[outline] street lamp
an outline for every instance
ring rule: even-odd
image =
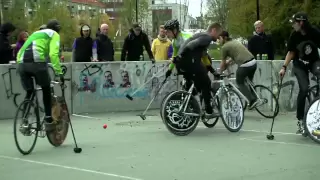
[[[259,0],[256,0],[256,10],[257,20],[260,20],[260,13]]]
[[[136,8],[135,6],[136,12],[136,23],[138,23],[138,0],[136,0]]]

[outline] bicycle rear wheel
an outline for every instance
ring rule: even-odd
[[[66,138],[68,133],[70,119],[69,118],[69,113],[67,105],[64,98],[62,97],[52,97],[52,113],[53,121],[54,119],[56,125],[53,131],[47,132],[47,138],[50,144],[54,146],[55,147],[62,145]]]
[[[14,134],[14,138],[16,146],[19,152],[24,155],[30,154],[33,150],[36,144],[38,136],[38,123],[40,119],[39,118],[39,113],[36,108],[33,101],[28,100],[24,100],[19,106],[16,113],[14,121],[14,130],[13,128]],[[29,139],[30,143],[27,147],[23,147],[22,143],[23,142],[18,140],[21,139],[17,137],[21,135]],[[34,122],[31,121],[31,117],[36,118]]]
[[[260,98],[260,101],[255,108],[259,114],[266,118],[273,118],[277,116],[279,112],[279,104],[278,100],[271,90],[268,88],[262,85],[255,85],[254,88],[257,94]]]

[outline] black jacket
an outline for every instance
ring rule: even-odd
[[[261,34],[254,33],[254,35],[249,39],[248,44],[248,49],[254,56],[257,60],[257,54],[267,54],[268,56],[268,60],[274,60],[274,47],[272,41],[271,35],[266,35],[265,33]]]
[[[13,57],[13,50],[9,42],[8,35],[9,32],[13,32],[15,30],[15,26],[13,24],[9,23],[4,23],[0,28],[0,64],[7,64],[10,62],[8,61],[14,60]]]
[[[142,32],[137,36],[134,33],[132,29],[130,29],[128,36],[125,38],[122,50],[121,57],[121,61],[126,61],[124,60],[131,61],[139,61],[141,54],[143,57],[143,48],[144,46],[148,54],[150,59],[154,59],[151,49],[150,43],[148,37],[146,33]],[[126,58],[127,55],[127,60]]]
[[[96,40],[97,46],[97,50],[98,60],[101,61],[114,61],[114,50],[113,43],[108,36],[101,34],[99,34]]]
[[[90,37],[91,33],[91,30],[89,30],[89,35],[88,37],[84,37],[81,28],[82,30],[82,26],[80,29],[80,33],[81,37],[76,38],[73,49],[73,61],[76,62],[91,62],[91,59],[93,55],[92,51],[94,43],[94,40]]]

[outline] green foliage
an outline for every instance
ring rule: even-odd
[[[320,17],[318,13],[320,9],[320,1],[308,0],[301,1],[293,0],[260,0],[260,20],[264,22],[265,28],[267,32],[272,34],[277,51],[278,50],[283,53],[284,47],[284,43],[288,38],[292,30],[291,25],[288,21],[291,16],[297,12],[302,11],[308,13],[311,23],[315,25],[320,25]],[[227,0],[228,14],[227,23],[229,32],[235,36],[247,37],[251,36],[254,29],[253,23],[257,20],[256,17],[256,0]]]

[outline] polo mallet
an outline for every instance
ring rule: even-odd
[[[156,98],[163,87],[167,80],[167,77],[166,77],[163,82],[162,82],[160,87],[154,96],[151,100],[143,113],[139,115],[143,121],[144,119],[145,121],[146,117],[145,115],[148,110],[155,99]]]
[[[280,82],[277,89],[278,89],[277,96],[276,98],[277,102],[278,102],[276,107],[275,110],[278,110],[279,106],[279,100],[282,84],[283,77],[280,81]],[[275,118],[275,117],[274,115],[272,122],[270,132],[267,136],[266,134],[266,138],[269,140],[274,140],[274,135],[272,134]]]
[[[147,84],[151,81],[152,81],[154,77],[159,76],[157,75],[163,71],[161,70],[165,70],[163,69],[167,67],[165,66],[156,73],[148,80],[137,89],[130,95],[128,94],[126,94],[126,98],[127,98],[132,101],[133,99],[132,95],[133,96],[140,91],[142,90],[140,89],[143,89],[146,85]]]
[[[82,148],[78,147],[77,141],[76,140],[74,131],[71,120],[69,112],[69,110],[70,109],[66,108],[68,116],[69,122],[71,129],[75,146],[73,150],[74,150],[74,153],[80,153],[82,152]],[[65,102],[64,102],[66,105],[65,96],[65,85],[63,84],[61,84],[62,95]],[[65,81],[69,81],[72,79],[65,79]]]

